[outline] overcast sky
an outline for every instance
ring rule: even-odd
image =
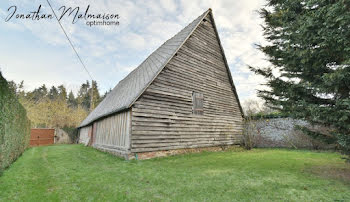
[[[117,83],[136,67],[151,53],[165,41],[170,38],[209,8],[213,9],[214,17],[222,43],[240,99],[244,100],[256,97],[256,90],[264,81],[261,77],[250,73],[247,65],[260,66],[266,65],[263,54],[256,50],[255,44],[259,44],[264,42],[260,25],[262,21],[256,11],[264,5],[264,0],[248,0],[240,1],[226,0],[150,0],[138,1],[116,0],[50,0],[55,12],[62,6],[75,8],[79,6],[82,14],[90,3],[90,13],[102,13],[119,14],[120,26],[87,26],[84,19],[72,25],[72,17],[64,17],[61,22],[75,45],[82,59],[93,77],[97,81],[102,92],[114,87]],[[24,80],[26,89],[30,90],[44,84],[48,86],[64,84],[68,88],[76,92],[81,83],[89,79],[88,75],[84,70],[65,37],[56,20],[44,19],[38,21],[18,19],[14,17],[5,23],[5,18],[9,15],[8,8],[13,5],[17,6],[17,14],[35,11],[42,5],[41,13],[53,14],[45,0],[12,0],[10,1],[0,1],[0,68],[6,78],[18,82]]]

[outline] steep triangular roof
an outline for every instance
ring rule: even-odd
[[[88,125],[97,120],[107,116],[130,108],[138,98],[152,82],[186,41],[204,18],[210,13],[211,15],[211,9],[209,9],[187,26],[157,49],[144,61],[115,86],[115,87],[107,96],[88,116],[78,127],[82,127]],[[232,79],[221,44],[220,45],[225,63],[228,71],[233,90],[238,101],[242,115],[242,110],[238,98]],[[215,25],[215,22],[214,25],[215,31],[219,41],[220,42]]]

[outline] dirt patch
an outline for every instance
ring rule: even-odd
[[[350,185],[350,165],[347,165],[347,167],[321,166],[315,166],[311,168],[307,169],[307,172],[320,176],[327,179],[335,179],[343,181],[348,184]]]

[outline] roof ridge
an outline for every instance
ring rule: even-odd
[[[80,125],[79,128],[90,124],[95,121],[107,116],[129,108],[133,105],[136,100],[138,99],[174,56],[187,40],[203,19],[206,16],[212,11],[209,9],[194,20],[165,42],[155,50],[137,67],[121,80],[118,83],[102,102],[92,111]]]

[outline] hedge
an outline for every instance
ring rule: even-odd
[[[15,93],[10,89],[8,84],[6,80],[0,72],[0,173],[22,154],[27,147],[29,143],[30,133],[30,122],[26,115],[26,111],[22,105],[21,105],[16,97]]]

